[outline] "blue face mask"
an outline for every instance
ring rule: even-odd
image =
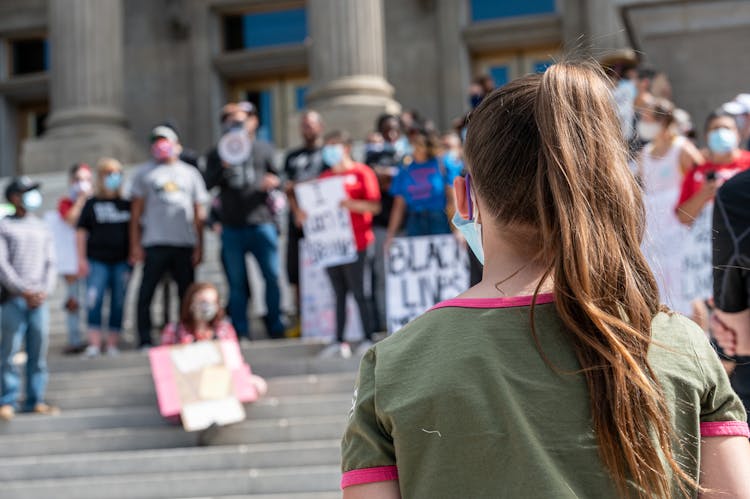
[[[330,167],[336,166],[342,162],[344,155],[344,150],[342,145],[338,144],[331,145],[325,145],[322,149],[322,158],[324,163]]]
[[[112,191],[116,191],[120,188],[122,181],[122,175],[119,173],[111,173],[105,177],[104,181],[104,185],[107,190]]]
[[[464,219],[458,211],[455,212],[452,221],[453,225],[459,230],[465,239],[469,247],[479,262],[484,266],[484,256],[482,240],[482,233],[481,224],[476,222],[474,218],[474,210],[470,192],[470,175],[466,175],[466,181],[467,201],[469,205],[469,219]]]
[[[738,137],[735,131],[726,128],[719,128],[711,131],[708,135],[708,146],[711,151],[719,154],[732,152],[738,146]]]
[[[43,200],[41,193],[37,189],[33,189],[24,193],[22,196],[22,201],[24,208],[28,211],[34,211],[41,207]]]

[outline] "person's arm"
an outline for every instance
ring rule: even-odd
[[[10,256],[6,238],[0,233],[0,282],[5,289],[12,294],[21,294],[26,291],[23,279],[19,275],[10,263]]]
[[[66,223],[70,226],[75,228],[84,206],[87,200],[86,196],[83,193],[78,196],[70,207],[65,213],[63,218]]]
[[[705,159],[699,150],[698,150],[693,143],[688,140],[683,144],[680,154],[679,159],[680,173],[684,176],[695,167],[704,163],[705,163]]]
[[[203,229],[205,217],[204,208],[201,203],[195,203],[194,206],[195,213],[194,218],[194,228],[196,235],[196,244],[194,250],[193,249],[192,262],[193,266],[196,267],[201,263],[203,254],[203,240],[204,238]]]
[[[388,226],[386,240],[388,244],[396,235],[403,222],[407,207],[405,199],[401,196],[397,195],[394,199]]]
[[[144,260],[144,252],[141,243],[142,234],[141,219],[144,209],[144,199],[141,197],[133,197],[131,204],[131,218],[129,224],[129,231],[130,245],[129,260],[132,266]]]
[[[747,437],[738,436],[702,438],[701,442],[700,456],[700,486],[707,490],[698,495],[702,499],[750,499],[750,444]]]
[[[274,149],[269,143],[264,146],[265,151],[264,152],[263,160],[265,172],[261,185],[261,189],[266,192],[276,189],[281,185],[281,179],[277,168],[274,161]]]
[[[224,167],[215,149],[208,153],[206,160],[206,167],[203,173],[203,177],[207,190],[211,190],[215,187],[220,185],[222,179]]]
[[[401,499],[398,481],[388,481],[351,486],[343,490],[343,499]]]
[[[88,234],[87,230],[79,227],[76,232],[76,245],[77,249],[79,277],[86,277],[89,272],[89,268],[87,258],[87,242]]]
[[[370,213],[374,215],[379,214],[382,208],[380,201],[346,199],[341,202],[341,206],[352,212],[361,214]]]
[[[713,199],[719,186],[718,180],[706,180],[703,184],[698,192],[677,207],[676,212],[678,220],[683,224],[689,226],[693,223],[707,203]]]

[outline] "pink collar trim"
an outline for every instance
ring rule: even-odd
[[[434,306],[431,310],[453,307],[464,308],[508,308],[515,307],[530,306],[534,300],[534,296],[517,296],[515,297],[485,298],[456,298],[444,301]],[[546,304],[554,302],[554,295],[550,293],[536,295],[536,304]]]

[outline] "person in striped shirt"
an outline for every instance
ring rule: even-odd
[[[44,222],[32,213],[42,205],[42,196],[39,190],[40,184],[25,176],[11,180],[5,191],[6,198],[15,208],[15,214],[0,220],[0,336],[0,419],[9,420],[14,417],[21,386],[20,375],[11,361],[23,342],[26,346],[27,359],[26,372],[26,398],[23,407],[24,411],[53,415],[59,413],[59,409],[44,402],[47,379],[46,359],[49,330],[49,313],[47,298],[53,291],[56,281],[55,261],[52,235]]]

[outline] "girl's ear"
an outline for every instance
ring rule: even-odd
[[[454,188],[453,190],[455,198],[455,205],[462,218],[468,220],[469,218],[469,207],[468,203],[469,201],[466,194],[466,179],[458,175],[454,180]]]

